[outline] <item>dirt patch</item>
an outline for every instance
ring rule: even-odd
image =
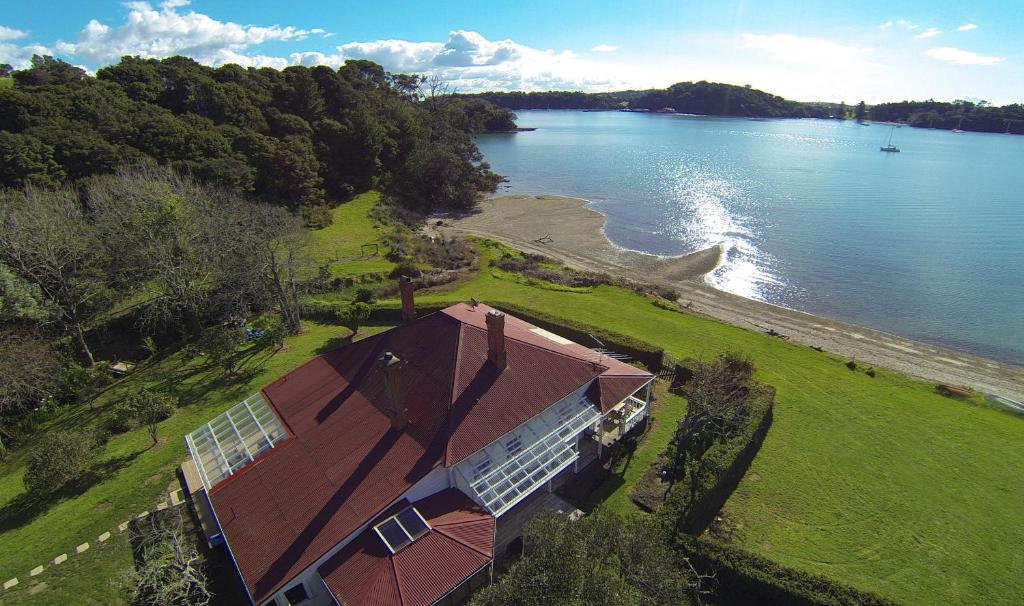
[[[109,502],[102,502],[92,509],[94,513],[104,513],[112,508],[112,504]]]

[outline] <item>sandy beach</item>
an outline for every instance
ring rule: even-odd
[[[510,195],[488,199],[481,203],[479,213],[445,221],[443,227],[430,226],[446,235],[474,235],[490,238],[521,250],[555,258],[569,266],[590,271],[610,273],[637,281],[671,287],[681,293],[680,303],[689,306],[688,311],[747,328],[764,332],[773,330],[800,344],[820,347],[832,353],[934,382],[969,386],[986,393],[1024,401],[1024,368],[965,354],[866,328],[737,296],[711,287],[702,278],[718,264],[720,249],[715,247],[678,257],[663,257],[622,249],[610,243],[604,233],[605,216],[585,206],[587,201],[567,197]]]

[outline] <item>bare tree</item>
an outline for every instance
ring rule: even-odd
[[[430,112],[435,113],[441,111],[447,107],[457,90],[451,83],[436,74],[432,74],[421,79],[420,90],[426,107]]]
[[[100,313],[108,309],[114,296],[106,281],[108,261],[95,228],[86,218],[77,194],[71,188],[49,192],[29,187],[24,193],[6,192],[0,195],[0,258],[26,280],[37,285],[45,297],[58,311],[58,323],[73,340],[83,361],[91,367],[95,360],[84,338],[90,322]]]
[[[137,567],[127,572],[119,579],[131,602],[138,606],[206,606],[213,597],[207,586],[207,577],[201,565],[201,558],[195,544],[186,532],[180,509],[174,508],[150,516],[138,522],[134,530],[137,547]]]
[[[9,328],[0,331],[0,415],[16,412],[37,404],[52,393],[60,376],[61,366],[51,346],[36,333],[28,329]]]

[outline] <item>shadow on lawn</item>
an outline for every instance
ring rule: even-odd
[[[27,524],[65,500],[79,496],[98,484],[110,478],[120,470],[131,464],[144,450],[140,450],[133,453],[100,461],[76,480],[68,483],[59,488],[43,493],[21,492],[0,509],[0,533],[16,529]]]

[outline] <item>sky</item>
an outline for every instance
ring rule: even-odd
[[[102,0],[41,0],[10,2],[0,12],[0,62],[23,67],[34,53],[51,55],[93,71],[126,55],[153,57],[187,55],[209,66],[236,63],[244,66],[339,65],[348,59],[367,58],[382,64],[388,71],[440,75],[461,93],[488,90],[568,90],[601,91],[667,86],[678,81],[706,80],[753,86],[794,100],[879,103],[905,99],[984,100],[997,104],[1024,102],[1024,0],[969,2],[947,0],[739,1],[640,0],[629,2],[522,0],[517,2],[409,1],[161,0],[125,2]]]

